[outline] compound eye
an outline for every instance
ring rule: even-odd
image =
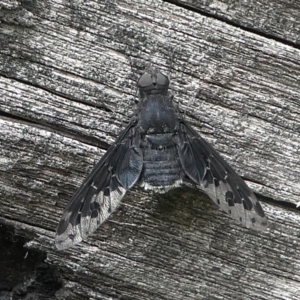
[[[147,87],[153,84],[153,81],[150,75],[151,74],[145,73],[140,77],[140,78],[138,82],[138,87],[143,88]]]
[[[159,72],[158,71],[157,76],[156,83],[161,86],[166,86],[166,88],[169,84],[169,82],[168,77],[167,77],[161,73]]]

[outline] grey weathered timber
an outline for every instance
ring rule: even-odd
[[[298,300],[300,293],[300,213],[296,206],[300,200],[300,129],[299,106],[300,50],[288,42],[298,42],[297,19],[290,27],[286,45],[273,31],[264,26],[262,35],[252,32],[253,27],[239,19],[230,24],[174,4],[160,1],[50,1],[22,2],[1,0],[0,5],[0,216],[1,229],[0,262],[1,299],[22,295],[53,299],[246,299]],[[74,248],[61,252],[54,250],[54,232],[63,210],[82,181],[128,121],[136,99],[136,80],[148,65],[158,66],[170,78],[175,98],[186,118],[232,165],[258,195],[269,219],[269,231],[262,233],[245,229],[220,212],[204,194],[192,189],[178,189],[163,195],[152,195],[136,187],[128,193],[120,207],[98,231],[85,242]],[[259,18],[266,12],[253,4]],[[27,267],[21,273],[16,257]],[[242,6],[238,6],[239,15],[247,15]]]
[[[283,43],[292,44],[299,47],[300,41],[300,1],[272,0],[262,0],[258,1],[252,0],[206,0],[202,1],[194,0],[176,0],[177,5],[181,5],[187,9],[192,9],[198,12],[221,20],[234,26],[242,28],[249,31],[253,31],[265,36],[279,40]]]

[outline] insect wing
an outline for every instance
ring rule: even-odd
[[[58,250],[62,250],[70,247],[84,240],[100,226],[118,206],[125,193],[129,189],[136,183],[140,176],[143,165],[143,159],[141,150],[139,146],[140,137],[135,127],[135,123],[131,122],[118,139],[108,150],[84,181],[71,200],[65,210],[56,231],[55,243]]]
[[[185,121],[181,120],[180,123],[179,136],[180,142],[178,147],[180,160],[183,168],[188,178],[201,187],[208,195],[221,209],[229,214],[234,219],[248,228],[253,228],[261,230],[265,230],[267,225],[267,219],[262,208],[254,194],[241,178],[220,155],[213,147],[195,132]]]

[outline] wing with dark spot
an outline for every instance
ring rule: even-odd
[[[143,165],[143,158],[141,150],[139,146],[140,140],[139,134],[135,127],[135,123],[131,122],[118,139],[108,150],[79,188],[69,203],[65,210],[57,228],[55,240],[56,247],[60,250],[68,248],[84,240],[100,226],[110,215],[117,207],[128,189],[129,189],[136,183],[140,176]]]
[[[248,228],[253,228],[261,230],[265,230],[267,226],[267,219],[262,208],[254,194],[241,178],[217,152],[211,145],[202,138],[185,122],[181,120],[178,134],[180,142],[178,144],[179,157],[184,171],[189,179],[201,187],[216,204],[238,222],[243,224]]]

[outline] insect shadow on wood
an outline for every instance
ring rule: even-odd
[[[138,80],[139,100],[136,110],[129,123],[84,181],[71,200],[65,210],[57,228],[55,242],[57,249],[61,250],[71,247],[85,239],[91,234],[116,210],[127,191],[137,184],[147,190],[157,193],[165,193],[174,188],[184,185],[191,185],[205,192],[218,206],[235,220],[246,227],[261,230],[265,230],[267,226],[267,219],[253,192],[213,147],[196,132],[182,116],[174,102],[174,96],[169,90],[170,79],[157,69],[152,67],[146,70]]]
[[[218,214],[218,212],[213,204],[209,203],[207,195],[203,193],[199,193],[197,189],[183,185],[183,186],[176,188],[172,189],[166,193],[162,194],[158,193],[154,193],[152,197],[156,204],[154,209],[155,217],[163,221],[163,222],[167,221],[167,224],[182,225],[192,228],[197,224],[202,228],[204,228],[207,226],[211,227],[210,222],[213,222],[214,216]]]

